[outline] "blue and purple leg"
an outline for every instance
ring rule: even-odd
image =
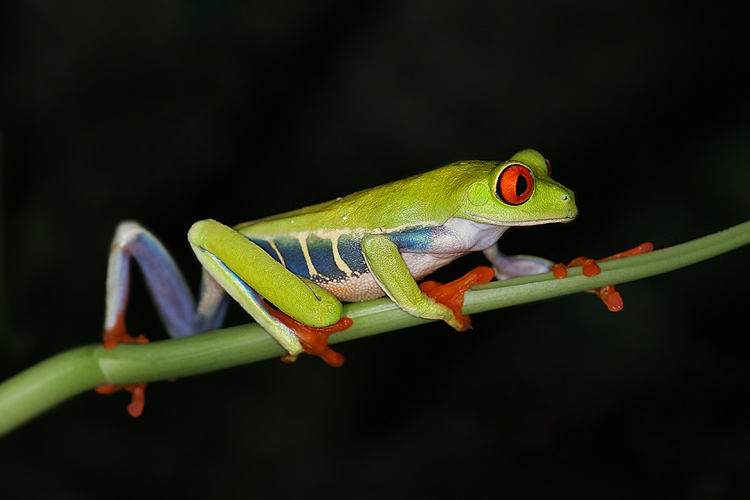
[[[136,222],[126,221],[118,226],[111,247],[108,266],[104,334],[105,347],[110,348],[122,342],[146,342],[145,337],[130,337],[125,328],[125,316],[129,292],[131,263],[134,258],[142,272],[164,326],[170,336],[176,338],[189,336],[218,328],[222,324],[230,298],[214,279],[204,271],[197,303],[176,264],[163,245],[148,231]]]
[[[111,247],[108,266],[104,334],[104,348],[113,348],[120,343],[145,343],[149,341],[143,334],[133,338],[125,329],[125,316],[129,293],[131,263],[134,258],[141,269],[157,310],[169,335],[175,338],[193,335],[218,328],[222,324],[230,298],[214,279],[204,270],[197,303],[176,264],[162,244],[148,231],[136,222],[123,222],[118,226]],[[103,384],[95,390],[101,394],[111,394],[120,390],[125,390],[131,393],[131,402],[128,406],[128,413],[135,418],[142,413],[145,403],[146,382],[127,385]]]

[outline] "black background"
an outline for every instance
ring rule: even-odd
[[[555,178],[575,190],[581,215],[573,224],[512,229],[500,241],[507,253],[535,253],[562,262],[584,253],[599,258],[650,240],[662,248],[750,219],[750,96],[748,68],[748,4],[725,2],[482,1],[346,2],[45,2],[4,2],[0,16],[5,308],[0,375],[4,378],[55,353],[100,339],[107,251],[117,221],[138,219],[162,239],[195,285],[200,271],[184,237],[191,223],[207,216],[232,224],[311,204],[466,158],[505,159],[521,148],[534,147],[551,159]],[[587,293],[474,316],[475,331],[462,335],[439,323],[339,345],[348,362],[338,370],[308,356],[291,366],[272,361],[149,387],[145,415],[134,421],[125,413],[126,396],[79,395],[0,441],[1,492],[21,497],[116,498],[151,493],[178,496],[399,498],[428,493],[469,496],[489,491],[505,498],[746,498],[750,493],[750,379],[746,296],[747,248],[677,272],[621,286],[626,309],[614,315]],[[132,333],[161,331],[143,285],[136,279],[128,322]],[[482,262],[481,255],[463,258],[438,274],[447,280]],[[228,319],[233,325],[247,320],[237,306]]]

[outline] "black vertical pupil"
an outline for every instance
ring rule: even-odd
[[[519,175],[516,181],[516,194],[519,198],[520,197],[525,193],[528,188],[528,183],[526,179],[523,175]]]

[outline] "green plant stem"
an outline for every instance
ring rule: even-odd
[[[121,345],[109,351],[97,344],[78,347],[44,360],[0,384],[0,436],[70,397],[105,383],[126,384],[188,376],[281,356],[285,351],[255,322],[181,339],[164,340],[142,345]],[[583,277],[580,268],[571,268],[566,279],[556,279],[549,273],[496,282],[474,288],[465,294],[464,312],[470,314],[582,291],[607,285],[621,283],[659,274],[690,265],[750,243],[750,221],[723,231],[678,245],[637,256],[601,262],[601,274],[593,277]],[[386,298],[360,303],[345,304],[344,314],[354,320],[354,325],[345,331],[331,336],[328,342],[332,344],[429,322],[405,313]]]

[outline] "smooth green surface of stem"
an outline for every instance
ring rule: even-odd
[[[97,368],[95,359],[92,355],[97,346],[89,345],[72,349],[56,355],[41,362],[5,381],[0,386],[0,434],[4,433],[31,418],[45,411],[58,403],[103,383],[101,371]]]
[[[121,345],[111,350],[105,350],[99,345],[88,345],[69,350],[39,363],[0,384],[0,436],[68,398],[104,383],[125,384],[188,376],[281,356],[285,351],[255,323],[206,333],[188,338],[159,341],[143,345]],[[750,243],[750,220],[732,228],[682,244],[638,256],[607,261],[600,264],[602,272],[594,277],[583,277],[580,268],[571,268],[566,279],[556,279],[549,273],[496,282],[474,288],[465,294],[464,312],[470,314],[634,280],[663,273],[693,264]],[[387,298],[360,303],[345,304],[344,314],[354,320],[354,325],[346,331],[331,336],[328,342],[332,344],[429,322],[405,313]]]

